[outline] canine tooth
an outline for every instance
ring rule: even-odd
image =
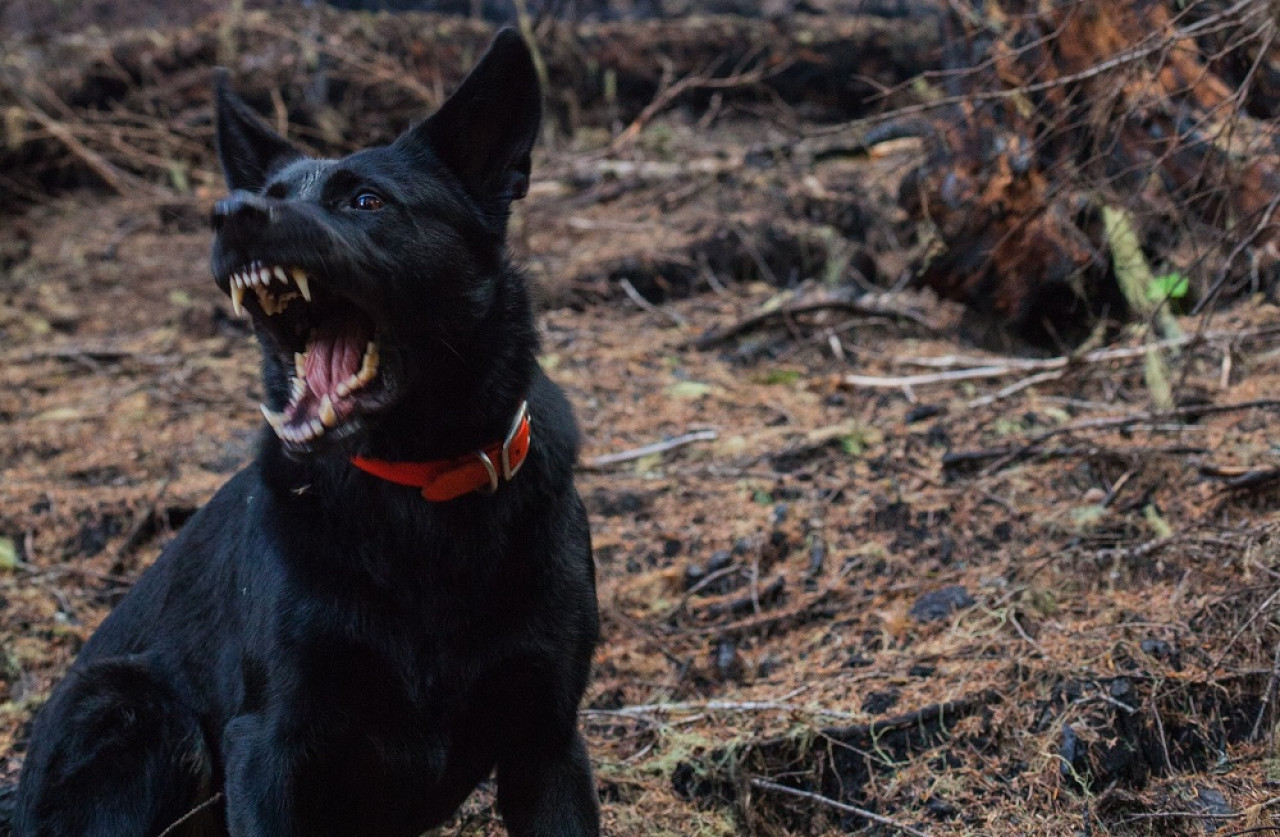
[[[324,427],[331,427],[337,425],[337,416],[330,397],[327,393],[322,399],[319,409],[319,417],[321,422]]]
[[[298,288],[306,302],[311,302],[311,295],[309,287],[309,280],[305,272],[299,268],[292,268],[291,275],[294,283]]]
[[[300,378],[305,376],[305,368],[306,354],[299,352],[294,353],[295,370],[296,374]]]
[[[337,395],[341,398],[346,397],[352,390],[349,380],[338,383],[336,390]]]
[[[379,360],[378,350],[376,342],[370,341],[367,346],[362,362],[361,368],[356,376],[360,384],[366,384],[376,376]]]
[[[272,270],[275,279],[284,284],[288,283],[287,275],[283,267],[279,266],[275,266]]]
[[[243,316],[243,298],[245,291],[243,286],[233,282],[230,287],[230,294],[234,312],[237,317]]]
[[[260,409],[264,417],[277,433],[279,435],[283,427],[284,417],[283,413],[273,411],[264,404],[260,404]]]

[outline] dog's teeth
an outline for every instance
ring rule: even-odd
[[[279,412],[273,411],[264,404],[260,404],[260,408],[264,417],[272,427],[275,432],[280,435],[284,426],[284,414]]]
[[[288,284],[288,277],[283,267],[279,266],[275,266],[272,270],[275,279],[284,284]]]
[[[294,283],[298,288],[306,302],[311,302],[311,295],[309,287],[309,280],[305,272],[299,268],[292,268],[291,275]]]
[[[341,398],[343,398],[350,394],[352,388],[349,382],[352,378],[339,383],[336,389],[336,394]]]
[[[296,375],[300,378],[305,376],[306,354],[299,352],[294,352],[295,369]]]
[[[311,432],[310,438],[314,438],[323,434],[324,430],[324,426],[319,418],[313,418],[310,423],[309,428]]]
[[[292,386],[291,400],[295,402],[299,399],[306,390],[307,386],[305,379],[300,376],[293,379]]]
[[[319,417],[322,424],[326,427],[334,427],[337,423],[337,416],[330,397],[327,393],[322,399],[319,408]]]
[[[360,384],[366,384],[376,376],[379,360],[378,348],[376,342],[370,341],[367,346],[362,362],[362,366],[356,376],[357,379]]]
[[[233,281],[230,287],[230,295],[234,312],[237,317],[243,316],[243,298],[245,291],[243,286]]]

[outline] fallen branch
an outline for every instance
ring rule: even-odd
[[[628,297],[641,309],[669,320],[679,327],[683,328],[688,326],[688,320],[679,314],[656,305],[643,297],[629,280],[625,278],[620,278],[619,283]]]
[[[784,701],[735,701],[712,700],[634,705],[612,710],[583,710],[582,714],[621,717],[645,717],[694,712],[759,712],[776,711],[807,715],[826,716],[850,720],[856,718],[854,714],[832,709],[808,707]]]
[[[80,141],[66,125],[50,116],[24,96],[17,96],[18,100],[27,114],[63,145],[118,194],[127,197],[140,191],[157,191],[150,184],[138,177],[118,169],[103,157]]]
[[[876,388],[893,388],[914,387],[971,380],[1003,377],[1028,372],[1034,373],[1065,370],[1070,367],[1144,358],[1149,351],[1183,347],[1190,344],[1204,342],[1235,341],[1274,332],[1276,327],[1267,327],[1249,331],[1225,331],[1200,334],[1193,332],[1136,346],[1099,349],[1079,355],[1071,355],[1042,359],[1025,359],[1013,358],[990,362],[975,358],[951,355],[934,358],[916,358],[902,361],[906,364],[929,367],[943,367],[947,371],[903,376],[882,376],[846,375],[842,381],[849,386]],[[950,369],[945,367],[967,365],[970,368]]]
[[[686,445],[702,441],[715,441],[718,437],[718,430],[701,430],[659,442],[628,450],[599,456],[585,461],[581,467],[589,469],[600,468],[625,462],[637,460],[654,454],[663,453]]]
[[[1208,452],[1205,447],[1183,445],[1159,446],[1131,446],[1123,448],[1111,448],[1094,445],[1042,448],[1023,445],[1012,447],[955,451],[944,454],[941,463],[944,469],[956,470],[994,460],[1019,459],[1034,456],[1041,459],[1088,458],[1099,456],[1111,456],[1118,457],[1159,455],[1172,456],[1202,455]]]
[[[694,348],[705,350],[778,317],[786,317],[826,310],[835,310],[862,316],[909,320],[932,332],[937,331],[920,313],[905,307],[889,305],[875,299],[884,295],[878,294],[866,294],[856,297],[851,288],[841,291],[821,293],[801,298],[786,304],[759,310],[725,327],[703,335],[692,343]]]
[[[756,738],[715,748],[677,766],[673,779],[680,793],[690,796],[715,796],[729,800],[739,796],[748,782],[767,781],[756,777],[783,773],[819,788],[838,786],[846,798],[859,794],[878,772],[897,770],[901,765],[893,761],[935,747],[949,739],[955,724],[1004,699],[997,690],[985,690],[942,703],[932,704],[889,719],[857,724],[801,729],[766,738]],[[832,752],[842,753],[839,759],[833,758]],[[784,794],[798,790],[788,787]]]
[[[1251,490],[1265,488],[1280,481],[1280,467],[1254,468],[1245,468],[1221,466],[1207,463],[1200,466],[1199,471],[1202,475],[1212,478],[1220,479],[1225,487],[1232,490]]]
[[[783,61],[772,67],[762,67],[747,71],[736,72],[726,77],[714,77],[711,70],[686,76],[673,82],[669,82],[671,66],[669,62],[664,69],[664,84],[653,99],[611,143],[608,150],[615,152],[625,148],[633,141],[650,121],[683,94],[692,90],[708,89],[721,90],[744,87],[758,84],[790,67],[791,62]]]
[[[1197,419],[1207,415],[1251,409],[1268,408],[1280,408],[1280,399],[1256,399],[1249,401],[1218,405],[1206,404],[1190,405],[1165,411],[1145,411],[1138,413],[1078,421],[1042,432],[1022,445],[1015,448],[983,469],[983,474],[988,475],[999,471],[1016,461],[1039,452],[1044,442],[1059,435],[1082,431],[1122,428],[1142,424],[1153,424],[1160,421],[1183,421]]]
[[[930,837],[927,833],[896,821],[886,816],[855,806],[844,803],[819,794],[791,787],[760,778],[752,778],[750,782],[751,786],[760,789],[800,797],[843,812],[853,814],[915,837]]]

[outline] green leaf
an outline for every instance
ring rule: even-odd
[[[1153,278],[1148,289],[1148,297],[1151,301],[1159,303],[1168,300],[1182,300],[1190,293],[1190,284],[1187,276],[1177,272],[1171,272]]]

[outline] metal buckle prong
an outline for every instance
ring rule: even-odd
[[[503,477],[509,482],[524,464],[524,459],[513,468],[510,462],[510,445],[514,440],[521,426],[528,417],[528,402],[523,400],[518,410],[501,447],[501,461]]]

